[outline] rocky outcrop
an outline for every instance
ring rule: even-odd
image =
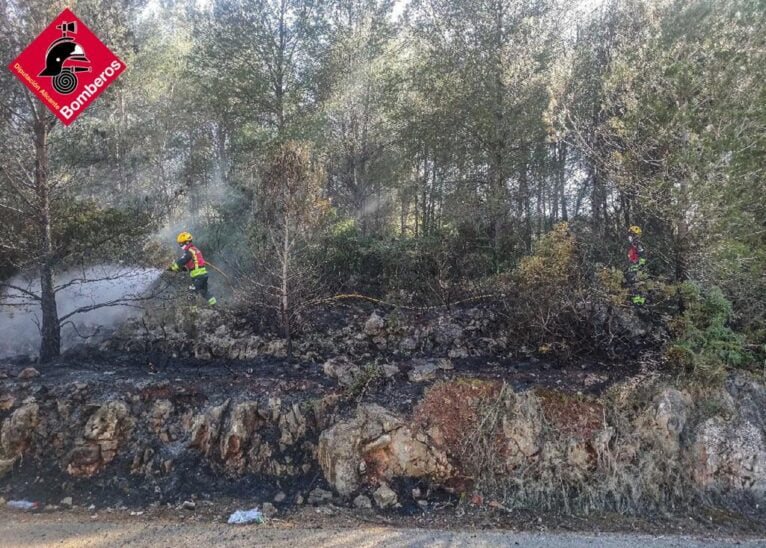
[[[321,356],[335,357],[342,354],[353,362],[373,352],[391,353],[404,358],[427,354],[434,354],[456,358],[503,353],[509,349],[506,328],[494,312],[480,308],[448,310],[425,319],[411,319],[401,316],[391,322],[383,312],[374,312],[368,316],[350,315],[346,325],[330,328],[312,329],[310,324],[304,327],[301,337],[293,341],[294,353],[314,361],[321,361]],[[202,359],[219,358],[239,360],[248,360],[264,355],[285,357],[287,348],[284,340],[252,331],[246,326],[234,327],[220,311],[205,309],[191,311],[184,307],[176,310],[163,310],[148,312],[144,317],[127,320],[103,345],[103,349],[130,352],[159,352]]]
[[[382,509],[388,508],[397,504],[398,500],[397,494],[388,485],[384,484],[374,491],[373,498],[378,506]]]
[[[670,388],[663,391],[654,399],[654,405],[652,409],[654,422],[660,435],[660,439],[667,451],[673,452],[678,450],[681,442],[680,438],[687,424],[688,418],[693,406],[692,400],[689,393]]]
[[[306,418],[297,404],[284,407],[279,399],[270,399],[263,403],[247,401],[234,404],[228,400],[219,405],[210,407],[192,418],[189,436],[189,447],[198,451],[213,463],[219,464],[228,475],[242,475],[246,473],[255,473],[279,476],[292,476],[307,472],[313,459],[314,445],[306,439],[309,426]],[[300,463],[293,457],[296,452],[301,456]]]
[[[133,425],[133,420],[127,405],[122,401],[115,399],[98,408],[85,424],[81,440],[78,440],[68,459],[67,472],[73,476],[80,476],[91,477],[114,460],[121,445],[125,443],[129,436]]]
[[[346,356],[339,356],[328,359],[323,365],[323,370],[326,375],[337,380],[340,385],[348,387],[352,386],[362,373],[362,368],[354,363]]]
[[[408,373],[408,379],[412,382],[426,382],[436,379],[438,370],[448,370],[455,369],[450,359],[444,358],[439,359],[418,359],[412,360],[409,364],[410,369]]]
[[[747,491],[762,499],[766,493],[766,444],[763,430],[750,422],[741,420],[729,421],[717,416],[705,421],[696,431],[696,441],[692,447],[694,468],[694,476],[699,485],[719,491],[730,489]]]
[[[691,459],[694,477],[699,485],[717,492],[737,491],[749,493],[762,500],[766,497],[766,406],[766,387],[744,375],[736,375],[728,379],[721,401],[722,405],[719,413],[699,423],[689,435],[694,440],[691,446]]]
[[[452,363],[445,359],[405,359],[400,367],[390,366],[390,376],[413,401],[395,412],[377,403],[365,402],[317,374],[326,385],[319,395],[296,394],[296,389],[277,391],[283,372],[278,367],[267,371],[256,386],[242,367],[238,383],[225,381],[218,392],[205,393],[167,380],[114,381],[110,375],[97,387],[92,370],[73,382],[60,382],[49,368],[30,381],[9,376],[0,387],[0,479],[8,482],[22,467],[62,483],[77,478],[119,490],[136,484],[162,492],[197,479],[242,482],[275,478],[284,483],[268,497],[278,504],[307,499],[317,504],[357,501],[359,507],[394,508],[415,496],[401,490],[402,478],[460,493],[502,488],[505,493],[539,494],[555,484],[557,493],[587,493],[594,501],[600,488],[613,497],[624,486],[631,498],[636,493],[656,493],[661,500],[699,490],[726,496],[744,495],[766,502],[766,386],[746,375],[734,375],[722,387],[674,387],[653,378],[626,382],[600,398],[548,389],[514,390],[500,380],[444,377]],[[344,357],[324,366],[340,379],[350,373],[350,383],[357,382],[354,360]],[[425,386],[406,383],[404,371],[425,376],[432,384]],[[312,491],[286,496],[287,485],[309,485]],[[396,386],[388,384],[374,398]]]
[[[381,335],[384,331],[385,323],[384,319],[375,312],[367,319],[364,325],[364,333],[369,336],[374,337]]]
[[[318,460],[327,480],[342,496],[350,495],[364,484],[372,484],[395,477],[406,477],[427,478],[435,482],[450,476],[451,467],[445,454],[427,445],[424,438],[418,439],[401,418],[374,404],[360,406],[352,419],[340,422],[320,435],[318,447]]]
[[[35,430],[39,422],[39,406],[35,403],[27,403],[15,410],[9,418],[4,421],[0,430],[0,455],[8,459],[14,459],[21,456],[29,447],[32,441]]]

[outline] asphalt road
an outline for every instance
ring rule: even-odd
[[[364,526],[357,528],[326,528],[275,527],[267,525],[231,526],[220,523],[196,523],[192,524],[136,518],[128,520],[95,520],[83,515],[24,515],[4,513],[0,522],[0,547],[94,547],[141,546],[184,547],[220,546],[235,547],[266,546],[279,548],[358,547],[458,547],[513,546],[554,548],[559,547],[633,547],[650,548],[669,547],[766,546],[766,539],[710,539],[679,536],[662,536],[623,534],[533,533],[494,531],[457,531],[387,528],[375,526]]]

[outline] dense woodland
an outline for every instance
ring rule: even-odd
[[[515,321],[528,323],[540,349],[606,345],[613,341],[581,326],[592,322],[594,302],[624,306],[627,226],[641,225],[648,258],[644,289],[650,296],[645,312],[668,325],[676,341],[669,354],[691,369],[756,364],[763,359],[766,334],[766,3],[762,0],[609,0],[577,3],[555,0],[74,0],[66,4],[128,65],[128,70],[72,126],[65,128],[5,69],[0,77],[0,172],[0,280],[31,271],[42,280],[42,330],[54,338],[59,325],[54,302],[56,272],[112,261],[159,265],[175,254],[174,232],[189,229],[200,247],[228,276],[226,307],[245,317],[271,318],[284,329],[299,328],[304,303],[351,291],[410,305],[445,304],[484,294],[513,294]],[[49,0],[2,0],[0,47],[6,64],[65,6]],[[42,351],[45,358],[59,353],[55,343]]]

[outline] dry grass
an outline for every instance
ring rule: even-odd
[[[699,502],[702,496],[690,477],[688,464],[679,457],[680,453],[669,448],[652,422],[651,401],[663,386],[654,379],[644,379],[646,384],[630,384],[617,388],[605,399],[599,400],[553,391],[515,393],[508,385],[496,383],[474,386],[467,383],[443,383],[430,391],[417,413],[420,426],[428,427],[438,426],[443,444],[467,480],[465,489],[480,492],[487,499],[495,499],[507,507],[542,509],[568,512],[613,511],[628,513],[672,510]],[[459,397],[463,405],[444,405],[457,402]]]

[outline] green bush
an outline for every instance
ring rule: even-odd
[[[433,234],[416,238],[390,235],[366,235],[359,230],[353,220],[342,219],[335,222],[320,246],[315,249],[312,261],[320,267],[325,286],[333,292],[354,292],[376,297],[392,297],[401,303],[430,304],[453,301],[463,296],[470,281],[479,279],[492,271],[491,258],[459,237],[448,232]]]
[[[684,312],[673,321],[675,340],[668,350],[668,355],[673,363],[703,377],[720,378],[728,367],[742,367],[752,360],[745,347],[745,337],[733,331],[729,326],[733,311],[731,303],[717,286],[705,292],[698,284],[688,282],[681,285],[679,289],[684,305]]]

